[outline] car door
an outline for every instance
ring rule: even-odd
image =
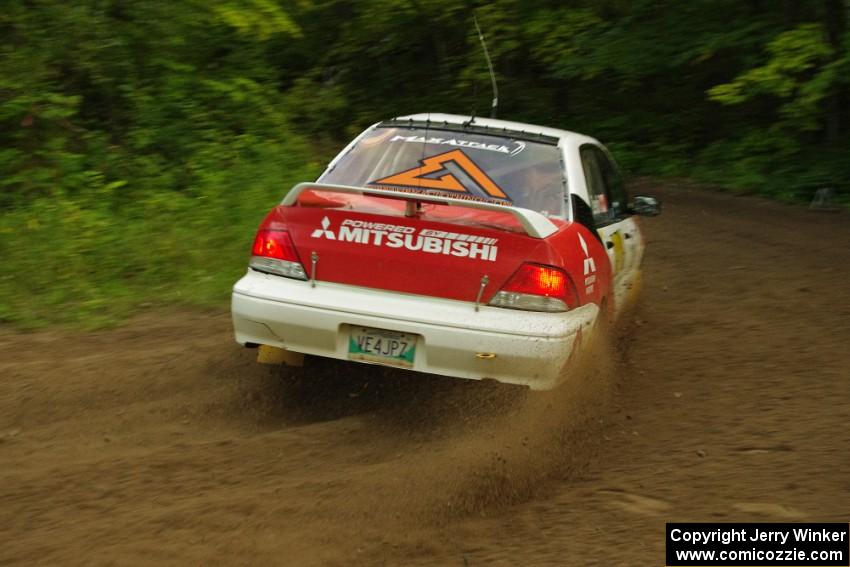
[[[639,253],[642,248],[639,244],[640,233],[634,220],[628,211],[628,199],[622,178],[616,165],[605,150],[600,146],[585,143],[579,150],[595,226],[606,249],[611,264],[615,310],[624,303],[625,298],[636,277],[636,265],[639,261]]]

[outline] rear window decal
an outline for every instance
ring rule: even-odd
[[[375,185],[389,185],[422,189],[433,189],[454,192],[469,193],[468,189],[444,166],[450,162],[457,166],[477,184],[490,197],[501,199],[510,200],[506,193],[479,167],[462,150],[456,149],[420,160],[420,165],[410,169],[370,182]],[[445,173],[436,177],[424,177],[441,171]]]
[[[506,154],[510,156],[515,156],[524,150],[526,146],[525,142],[519,141],[511,141],[512,147],[502,144],[489,144],[457,138],[428,137],[415,135],[406,136],[400,135],[395,135],[388,141],[393,142],[399,141],[412,143],[444,145],[490,151]]]

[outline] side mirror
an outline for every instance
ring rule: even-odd
[[[629,205],[628,209],[630,213],[643,216],[658,216],[661,212],[661,204],[659,200],[650,196],[635,196]]]

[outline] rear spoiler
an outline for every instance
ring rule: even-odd
[[[383,189],[306,182],[302,182],[294,186],[281,202],[282,206],[291,206],[295,204],[300,194],[306,190],[310,190],[322,192],[334,192],[397,198],[412,201],[417,201],[464,207],[485,210],[497,211],[513,215],[521,224],[528,236],[540,239],[546,238],[557,231],[558,227],[545,216],[538,212],[533,210],[487,202],[460,199],[448,196],[419,193],[413,193]]]

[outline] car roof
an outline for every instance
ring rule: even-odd
[[[596,139],[582,134],[566,130],[517,122],[491,118],[475,117],[473,124],[478,127],[491,128],[495,130],[505,130],[517,133],[547,136],[558,139],[560,143],[571,143],[577,145],[588,143],[600,144]],[[470,122],[471,116],[440,113],[418,113],[394,118],[393,120],[398,121],[408,120],[418,122],[445,123],[455,125],[463,125]]]

